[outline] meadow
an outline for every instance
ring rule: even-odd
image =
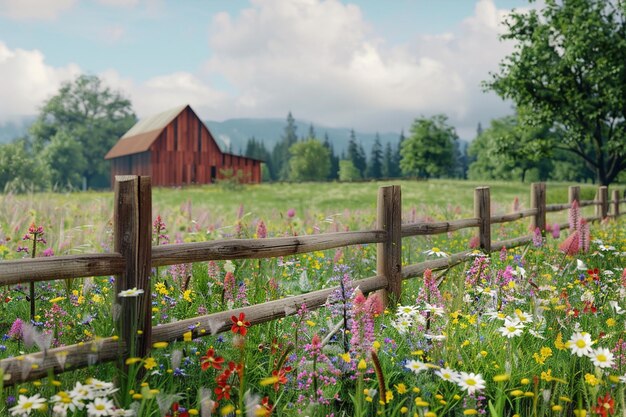
[[[405,281],[400,305],[384,306],[378,293],[363,296],[351,281],[376,274],[376,245],[364,245],[285,258],[235,261],[215,261],[153,269],[152,294],[124,294],[130,296],[151,296],[153,325],[262,302],[340,284],[343,291],[330,296],[324,309],[291,311],[284,319],[249,327],[245,317],[233,317],[230,332],[154,345],[150,357],[128,359],[128,375],[119,376],[112,364],[94,366],[3,389],[0,410],[4,415],[104,416],[108,415],[177,416],[197,415],[430,416],[488,414],[492,416],[611,415],[625,411],[626,360],[624,334],[626,314],[626,234],[622,220],[597,223],[573,248],[571,233],[553,230],[529,245],[487,256],[477,252],[467,263],[442,272],[425,271],[423,278]],[[388,183],[351,184],[266,184],[233,188],[222,186],[153,190],[153,245],[237,237],[264,238],[373,228],[377,188]],[[111,309],[113,276],[37,284],[37,316],[30,324],[26,287],[18,286],[2,288],[0,359],[79,342],[91,342],[115,335]],[[0,261],[31,256],[35,246],[40,256],[112,251],[112,192],[68,194],[0,195]],[[423,182],[401,181],[404,222],[448,220],[473,216],[473,187],[486,184],[439,180]],[[473,233],[465,231],[403,240],[403,264],[435,258],[470,248]],[[510,183],[491,183],[493,214],[528,208],[529,185]],[[493,227],[494,240],[529,233],[527,220]],[[548,184],[548,204],[567,202],[567,184]],[[581,199],[593,199],[596,187],[581,186]],[[570,214],[571,231],[585,228]],[[567,220],[567,214],[549,217],[549,223]]]

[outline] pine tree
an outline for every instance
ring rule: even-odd
[[[384,178],[392,178],[394,173],[393,164],[394,154],[391,143],[387,141],[385,148],[382,165],[382,174]]]
[[[289,170],[288,162],[290,157],[289,148],[298,141],[296,132],[297,128],[295,121],[290,111],[287,117],[287,123],[284,135],[279,142],[277,142],[272,152],[272,163],[274,170],[275,179],[279,179],[284,180],[288,178]]]
[[[309,127],[308,136],[307,134],[307,139],[316,139],[316,134],[315,129],[312,123],[311,123]]]
[[[362,178],[364,178],[366,173],[367,163],[364,150],[361,144],[356,142],[356,136],[354,130],[352,129],[350,134],[350,138],[348,146],[347,155],[347,159],[351,161],[356,169],[358,170]]]
[[[330,171],[328,179],[333,180],[338,179],[339,167],[339,158],[334,152],[334,148],[332,144],[329,139],[327,131],[324,136],[325,139],[323,145],[329,150],[330,158]]]
[[[397,178],[402,176],[402,172],[400,166],[400,162],[402,158],[401,155],[401,151],[402,145],[405,140],[404,132],[402,130],[395,150],[392,161],[393,161],[390,172],[391,172],[391,177]]]
[[[368,178],[378,179],[382,178],[383,174],[383,151],[382,146],[380,141],[380,137],[378,133],[376,133],[375,139],[374,143],[372,147],[370,159],[368,166]]]

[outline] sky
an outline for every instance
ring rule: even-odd
[[[527,0],[133,0],[0,0],[0,122],[36,114],[45,101],[55,94],[61,85],[81,74],[99,75],[107,85],[130,99],[139,118],[189,103],[202,119],[220,121],[235,118],[285,118],[290,110],[296,119],[330,127],[346,127],[368,132],[407,132],[415,118],[445,113],[461,138],[473,139],[478,122],[487,127],[491,119],[511,114],[513,105],[482,89],[481,84],[515,46],[498,38],[503,31],[502,21],[513,8],[529,8]]]

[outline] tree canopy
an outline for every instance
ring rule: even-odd
[[[505,23],[507,30],[502,39],[516,41],[515,50],[500,64],[500,70],[484,85],[501,96],[514,102],[522,119],[532,126],[548,125],[559,132],[559,139],[552,142],[552,148],[573,153],[595,172],[596,180],[603,185],[611,183],[626,166],[626,5],[624,1],[588,0],[573,0],[560,2],[547,0],[542,10],[512,13]]]
[[[455,145],[458,139],[455,129],[447,124],[447,116],[440,114],[429,118],[421,117],[415,120],[411,128],[409,137],[402,141],[400,166],[404,175],[413,175],[421,178],[444,177],[452,176],[455,171]]]
[[[35,153],[42,151],[50,144],[57,150],[64,149],[72,152],[81,151],[83,157],[76,163],[59,155],[57,151],[54,157],[51,150],[48,154],[48,158],[65,165],[53,167],[58,176],[54,178],[63,184],[74,183],[79,178],[85,178],[89,187],[107,187],[109,183],[109,166],[104,156],[123,134],[137,121],[129,100],[105,86],[97,76],[89,75],[81,75],[72,82],[67,82],[62,85],[58,93],[46,102],[30,131],[33,141]]]
[[[293,181],[315,181],[327,178],[330,172],[331,165],[330,156],[330,151],[319,141],[315,139],[310,139],[298,142],[292,145],[289,149],[290,156],[289,163],[289,179]]]

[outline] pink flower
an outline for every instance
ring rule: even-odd
[[[555,223],[553,226],[552,230],[552,234],[553,238],[558,239],[560,236],[560,227],[559,223]]]
[[[559,245],[559,250],[567,255],[573,256],[579,252],[580,248],[580,234],[576,229],[573,233],[568,236],[568,238]]]
[[[266,238],[267,236],[267,229],[263,221],[261,220],[260,220],[257,225],[257,229],[256,233],[258,238]]]
[[[289,209],[288,209],[287,213],[287,217],[289,218],[293,218],[295,215],[296,214],[295,209],[291,208]]]
[[[16,340],[21,340],[23,336],[23,321],[19,318],[17,318],[13,323],[8,333],[8,336],[13,338]]]

